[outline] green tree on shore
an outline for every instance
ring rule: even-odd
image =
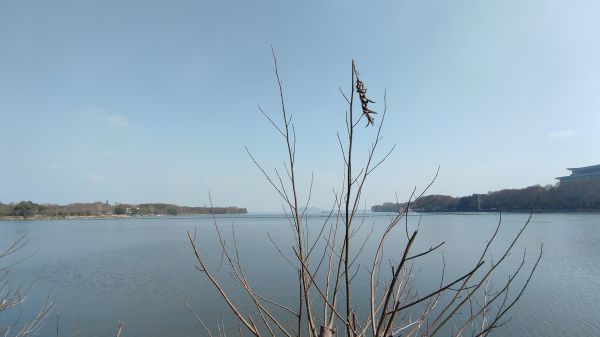
[[[15,205],[12,209],[11,215],[16,216],[28,217],[32,217],[36,215],[41,211],[45,208],[44,207],[40,205],[34,203],[30,201],[21,201],[21,202]]]

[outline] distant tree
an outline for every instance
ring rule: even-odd
[[[507,189],[457,198],[439,195],[431,195],[420,197],[409,205],[412,210],[429,212],[436,211],[481,211],[508,210],[530,210],[534,204],[536,209],[545,210],[595,210],[600,209],[600,179],[595,178],[564,182],[559,185],[548,185],[544,186],[536,185],[520,189]],[[372,207],[372,211],[390,211],[384,206],[397,204],[386,203]]]
[[[43,206],[34,203],[30,201],[21,201],[13,207],[11,215],[16,216],[28,217],[32,217],[38,214],[41,209],[43,209]]]
[[[0,216],[8,216],[11,214],[12,210],[12,206],[0,203]]]
[[[119,204],[114,208],[113,213],[117,215],[124,215],[127,213],[127,209],[126,205],[120,204]]]
[[[168,205],[165,209],[165,213],[169,215],[178,215],[178,207],[175,205]]]

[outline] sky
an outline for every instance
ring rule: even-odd
[[[161,202],[200,206],[209,204],[209,191],[215,205],[247,207],[249,211],[279,211],[283,203],[244,150],[246,146],[268,173],[283,172],[287,152],[281,138],[258,111],[258,106],[281,123],[277,83],[274,77],[271,45],[276,53],[287,108],[295,124],[297,143],[297,170],[300,200],[307,198],[312,174],[314,178],[310,206],[326,209],[333,204],[333,191],[341,188],[344,167],[336,134],[344,135],[346,104],[340,91],[349,92],[351,84],[351,63],[354,59],[376,111],[383,112],[386,93],[388,108],[377,155],[381,157],[396,144],[393,154],[369,177],[362,201],[364,206],[408,198],[413,188],[424,189],[440,166],[439,176],[428,193],[462,196],[508,188],[555,184],[555,177],[569,174],[565,168],[600,164],[600,19],[600,1],[530,0],[475,1],[458,0],[330,1],[245,0],[241,1],[66,0],[1,0],[0,9],[0,203],[30,200],[40,203],[59,203],[103,201],[132,203]],[[375,130],[359,126],[355,149],[356,167],[363,163]]]

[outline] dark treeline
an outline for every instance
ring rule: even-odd
[[[114,209],[114,213],[118,215],[185,215],[208,214],[236,214],[247,213],[246,208],[230,207],[198,207],[180,206],[171,204],[153,203],[148,203],[146,204],[131,205],[129,204],[118,204]]]
[[[162,215],[185,215],[208,214],[234,214],[247,213],[246,208],[230,207],[196,207],[180,206],[171,204],[153,203],[141,204],[137,205],[123,204],[111,205],[107,202],[81,203],[75,203],[66,205],[44,204],[39,204],[28,201],[23,201],[13,204],[4,204],[0,203],[0,217],[43,218],[57,218],[82,216],[97,217],[119,215],[137,215],[141,216]]]
[[[420,198],[410,204],[409,208],[415,211],[433,212],[438,211],[456,212],[461,211],[496,211],[500,210],[517,211],[524,211],[529,210],[533,207],[538,210],[557,211],[587,211],[600,210],[600,179],[581,179],[550,186],[532,186],[521,189],[508,189],[482,194],[474,194],[470,196],[454,197],[443,195],[429,195]],[[395,212],[406,207],[406,203],[385,203],[381,205],[376,205],[371,208],[373,212]]]

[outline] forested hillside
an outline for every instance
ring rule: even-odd
[[[149,203],[136,205],[128,204],[122,204],[112,205],[107,202],[81,203],[75,203],[66,205],[44,204],[39,204],[28,201],[22,201],[15,204],[4,204],[0,203],[0,217],[41,218],[83,217],[120,216],[132,215],[131,216],[173,215],[220,214],[232,214],[247,213],[246,209],[232,206],[228,207],[198,207],[180,206],[172,204],[156,203]]]
[[[551,186],[532,186],[521,189],[508,189],[480,194],[474,194],[470,196],[456,197],[444,195],[430,195],[422,197],[410,203],[409,208],[415,211],[433,212],[438,211],[469,211],[528,210],[534,207],[539,210],[558,211],[562,210],[569,211],[579,211],[600,210],[600,179],[582,179]],[[406,207],[406,203],[383,203],[385,204],[372,206],[372,212],[395,212]]]

